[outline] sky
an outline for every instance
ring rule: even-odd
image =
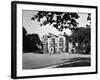
[[[23,24],[22,24],[24,28],[25,28],[28,33],[28,34],[32,34],[35,33],[39,35],[40,39],[41,39],[44,34],[52,33],[56,35],[58,35],[58,34],[66,32],[67,35],[71,35],[71,31],[68,29],[64,29],[62,32],[57,30],[57,29],[49,25],[49,24],[45,26],[40,27],[40,23],[36,21],[30,19],[37,13],[37,11],[27,10],[23,10]],[[87,19],[88,13],[78,13],[79,17],[80,16],[77,20],[77,22],[80,24],[77,26],[81,27],[85,27],[85,26],[87,23]]]

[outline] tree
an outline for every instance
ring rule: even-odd
[[[89,28],[79,27],[81,28],[77,28],[76,31],[75,29],[72,35],[70,37],[70,41],[73,42],[74,46],[77,50],[78,51],[79,50],[83,51],[84,49],[86,54],[87,52],[87,54],[90,53],[90,49],[91,35],[91,29]],[[76,45],[77,42],[78,45]]]
[[[79,17],[80,16],[76,13],[68,12],[58,12],[44,11],[37,11],[39,12],[30,19],[36,21],[37,21],[41,23],[40,26],[44,26],[48,24],[51,25],[59,31],[63,31],[63,29],[67,29],[68,28],[72,31],[72,35],[69,37],[67,36],[65,34],[66,40],[67,38],[68,37],[69,41],[71,41],[75,47],[77,42],[78,44],[78,49],[80,48],[84,49],[82,48],[88,49],[86,48],[90,48],[90,36],[91,32],[90,34],[91,30],[90,28],[91,24],[91,15],[92,14],[88,13],[87,21],[89,21],[90,25],[85,25],[87,26],[86,28],[82,27],[78,27],[77,24],[78,26],[78,22],[76,21]],[[90,51],[89,49],[88,51]]]
[[[32,46],[31,41],[27,35],[27,32],[25,28],[23,26],[23,52],[31,52],[32,50]]]
[[[90,28],[91,26],[91,15],[92,14],[88,13],[87,21],[88,23],[86,25],[87,28]]]
[[[42,43],[38,35],[39,34],[27,34],[27,32],[25,28],[23,26],[23,52],[33,52],[39,50],[40,50],[40,46],[42,46]]]
[[[39,22],[43,19],[45,20],[40,24],[40,26],[44,26],[48,24],[50,25],[54,25],[52,26],[57,29],[59,31],[63,31],[64,27],[66,30],[67,28],[72,29],[77,27],[78,23],[77,21],[76,23],[76,19],[80,18],[79,17],[77,13],[65,12],[58,12],[44,11],[38,11],[38,13],[31,18],[31,20],[35,20]]]
[[[32,50],[35,51],[40,50],[42,47],[42,43],[40,39],[38,34],[28,34],[28,36],[31,41],[32,46],[33,46]]]

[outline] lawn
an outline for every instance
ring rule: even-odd
[[[48,54],[38,54],[30,53],[26,53],[24,54],[23,55],[23,69],[32,69],[47,68],[56,68],[65,67],[69,67],[84,66],[90,66],[90,55],[78,54],[71,54],[67,53],[57,54],[52,55]]]

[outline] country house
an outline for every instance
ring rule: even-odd
[[[71,45],[63,34],[59,34],[58,36],[51,33],[47,34],[49,35],[45,34],[42,38],[43,46],[43,53],[54,54],[65,53],[69,51],[71,51],[69,50],[73,47]]]

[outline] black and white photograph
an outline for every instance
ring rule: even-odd
[[[24,10],[23,10],[23,56],[23,69],[27,69],[52,68],[61,68],[74,67],[87,66],[91,66],[91,13],[66,12],[62,12],[44,11]]]
[[[60,76],[73,75],[86,74],[96,74],[97,72],[97,6],[79,5],[60,4],[44,3],[24,2],[19,2],[15,1],[13,2],[12,3],[12,66],[12,78],[16,79],[17,78],[30,78],[39,77]]]

